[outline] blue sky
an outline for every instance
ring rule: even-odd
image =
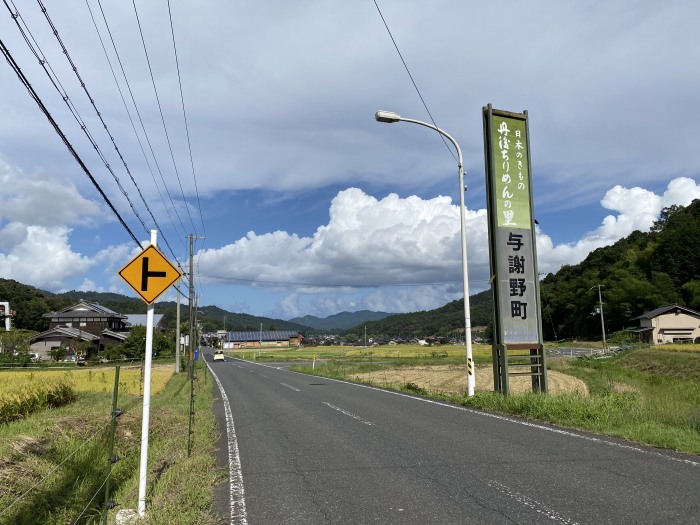
[[[17,3],[20,24],[63,92],[56,91],[4,5],[0,13],[2,42],[124,220],[141,242],[158,222],[160,247],[168,257],[187,265],[187,234],[207,235],[196,243],[195,274],[201,304],[214,304],[231,311],[282,318],[365,309],[402,312],[436,308],[461,296],[457,163],[439,137],[420,125],[375,123],[374,112],[384,108],[418,120],[430,120],[378,12],[379,7],[436,123],[458,140],[465,158],[470,287],[472,294],[487,288],[488,265],[481,110],[488,102],[498,109],[529,112],[539,270],[545,273],[582,260],[592,249],[612,243],[636,229],[647,231],[663,207],[700,198],[700,168],[695,154],[700,130],[700,44],[694,26],[700,15],[697,1],[565,3],[552,0],[521,3],[468,2],[330,1],[198,2],[196,6],[177,0],[167,3],[137,2],[138,21],[131,3],[92,5],[92,15],[83,1],[45,7],[130,172],[124,166],[37,4]],[[0,94],[0,276],[55,292],[75,289],[132,293],[116,273],[138,250],[6,62],[2,60]],[[128,201],[61,98],[66,95],[129,197]],[[172,14],[177,65],[170,28]]]

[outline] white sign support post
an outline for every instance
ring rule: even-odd
[[[145,501],[147,474],[149,433],[151,372],[153,339],[154,315],[154,302],[182,276],[181,272],[157,249],[157,230],[151,230],[151,244],[124,266],[117,274],[148,304],[147,315],[144,380],[142,434],[139,481],[138,515],[145,516]]]
[[[146,511],[146,505],[145,501],[146,495],[147,471],[150,416],[150,396],[153,334],[154,314],[154,304],[149,304],[147,310],[146,341],[145,354],[143,404],[142,433],[139,478],[138,509],[139,516],[144,516]],[[157,241],[157,230],[151,230],[151,244],[156,247]]]

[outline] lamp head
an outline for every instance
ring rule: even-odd
[[[375,113],[375,120],[379,122],[391,123],[401,121],[401,116],[393,112],[381,110]]]

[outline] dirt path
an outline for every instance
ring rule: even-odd
[[[369,381],[379,385],[402,385],[408,383],[413,383],[430,392],[459,393],[464,393],[466,388],[466,374],[465,367],[461,365],[440,365],[436,366],[427,366],[392,368],[377,372],[354,375],[355,380]],[[548,384],[548,393],[553,394],[569,392],[578,392],[587,395],[588,391],[584,382],[574,377],[558,372],[549,370],[547,374]],[[475,368],[476,392],[493,392],[493,372],[490,366]],[[510,393],[522,393],[531,391],[531,378],[527,376],[509,376],[509,383]]]

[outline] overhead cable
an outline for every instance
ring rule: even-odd
[[[156,228],[161,232],[161,237],[168,247],[173,255],[174,254],[168,240],[150,208],[140,189],[123,156],[101,113],[98,109],[94,99],[88,90],[85,82],[82,78],[78,70],[49,15],[47,10],[41,0],[37,1],[48,23],[75,75],[89,100],[112,143],[124,167],[139,195],[146,209],[150,215]],[[135,211],[138,218],[143,222],[137,212]],[[100,155],[106,163],[106,161],[100,151]],[[109,171],[114,175],[110,167],[108,166]],[[97,146],[93,144],[96,150],[98,150]],[[68,100],[67,93],[65,99]],[[118,185],[121,186],[117,179]]]
[[[194,164],[188,124],[183,94],[182,83],[176,44],[170,1],[170,0],[167,1],[173,47],[174,54],[177,72],[181,103],[187,139],[190,161],[196,194],[198,207],[204,235],[206,238],[206,230],[203,217],[201,204],[199,196],[197,181]]]
[[[184,193],[184,191],[175,159],[171,143],[160,100],[146,44],[135,0],[131,0],[133,5],[141,40],[154,90],[154,92],[164,130],[166,140],[170,153],[174,169],[180,188],[183,199],[193,230],[196,234],[196,229]]]
[[[87,125],[82,118],[45,56],[39,47],[31,32],[24,22],[13,2],[14,14],[6,0],[2,0],[10,13],[27,45],[48,77],[51,83],[57,91],[68,108],[68,109],[86,136],[107,169],[114,179],[119,189],[122,193],[136,216],[141,223],[146,233],[148,231],[145,224],[118,178],[90,132]],[[21,19],[27,30],[26,33],[20,22]],[[52,26],[53,33],[58,36],[57,30]],[[42,4],[42,10],[46,15],[46,11]],[[67,51],[64,46],[63,51],[67,56]],[[76,71],[75,65],[71,63],[74,71]]]
[[[143,132],[157,170],[158,171],[165,190],[171,203],[173,209],[182,229],[182,233],[186,234],[187,230],[185,227],[165,181],[162,171],[159,164],[149,136],[146,130],[144,123],[129,82],[120,56],[108,21],[100,0],[97,1],[100,8],[103,20],[108,33],[123,76]],[[114,76],[114,72],[106,50],[93,16],[93,21],[104,50],[106,56]],[[157,189],[160,195],[160,190],[151,169],[148,159],[146,159],[147,164],[152,175]],[[134,130],[143,153],[143,147],[141,141],[134,127]],[[163,199],[161,193],[161,200],[163,200],[164,207],[167,212],[168,208]],[[115,76],[115,82],[121,94],[121,90]],[[89,5],[89,0],[86,1],[92,17],[92,11]],[[170,219],[174,229],[177,229],[171,217]],[[171,216],[169,210],[167,215]],[[131,121],[131,116],[127,110]],[[145,151],[144,158],[146,158]],[[124,100],[122,94],[122,100]]]
[[[98,191],[104,200],[137,245],[141,248],[141,244],[104,192],[65,135],[51,115],[17,64],[1,39],[0,40],[0,47],[10,67],[14,70],[20,81],[26,88],[41,110],[45,115],[70,152]]]
[[[413,77],[393,35],[386,21],[376,0],[373,0],[379,14],[389,35],[400,58],[418,95],[432,122],[435,127],[438,127]],[[442,134],[438,133],[439,136],[454,159],[457,160],[454,153],[448,144],[445,138]]]

